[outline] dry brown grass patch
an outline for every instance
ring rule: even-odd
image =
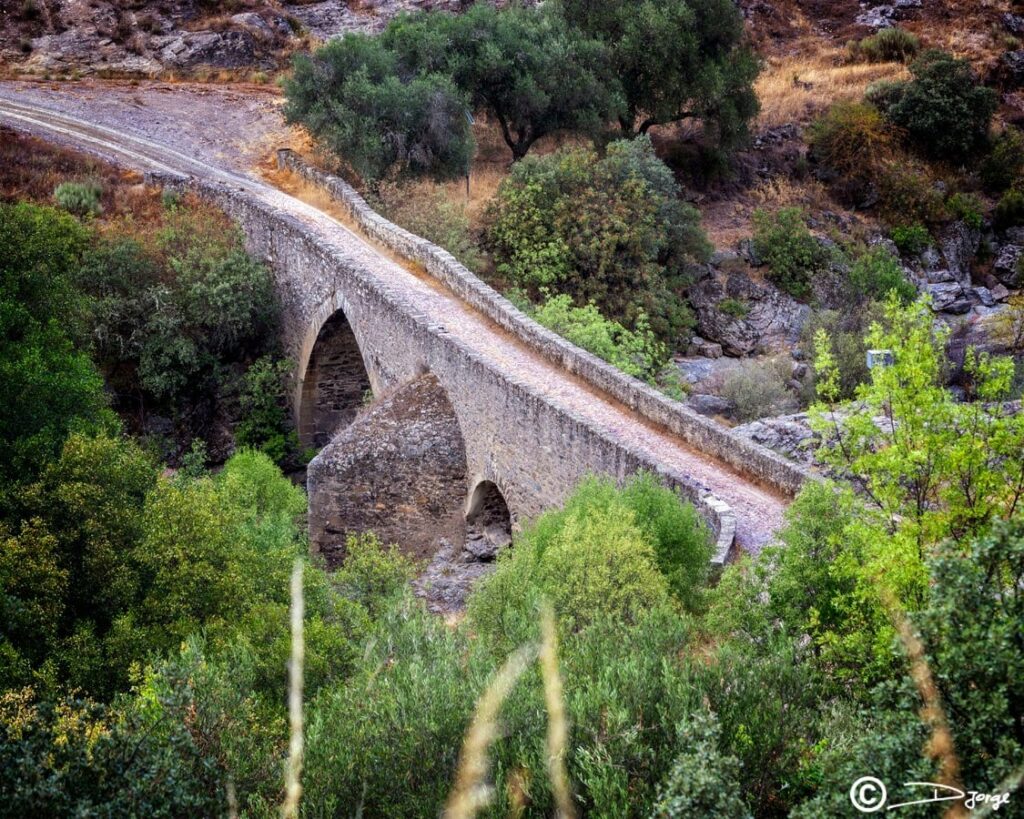
[[[843,50],[830,46],[795,55],[768,60],[754,87],[762,105],[757,126],[763,129],[793,122],[806,124],[836,101],[861,99],[867,86],[879,80],[899,80],[909,77],[906,67],[898,63],[846,63]]]

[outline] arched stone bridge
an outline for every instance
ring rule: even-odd
[[[302,441],[325,449],[310,466],[311,534],[322,549],[333,549],[346,531],[365,527],[397,532],[419,520],[420,529],[410,539],[463,537],[467,528],[485,530],[506,515],[518,524],[561,502],[585,474],[596,473],[622,478],[644,468],[694,501],[718,537],[717,563],[726,560],[734,542],[756,551],[779,525],[785,505],[807,475],[768,451],[739,438],[537,326],[443,251],[379,218],[345,183],[308,169],[287,151],[279,159],[329,192],[337,203],[339,219],[251,176],[172,148],[162,134],[133,134],[103,125],[103,115],[71,116],[23,99],[0,87],[0,121],[154,174],[163,184],[186,186],[215,201],[239,222],[252,252],[272,265],[283,310],[282,343],[297,365],[295,413]]]

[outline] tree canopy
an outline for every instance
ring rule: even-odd
[[[395,168],[407,174],[451,178],[465,173],[472,153],[468,99],[449,77],[437,73],[415,74],[379,38],[350,33],[325,45],[312,55],[297,55],[292,76],[284,84],[287,101],[284,112],[288,122],[303,124],[315,138],[350,165],[365,180],[376,180]]]
[[[489,3],[477,3],[461,15],[425,14],[400,17],[383,34],[384,43],[396,53],[402,65],[420,75],[435,73],[446,75],[467,95],[474,110],[488,113],[496,119],[514,159],[521,159],[540,137],[565,129],[595,136],[617,113],[622,104],[604,45],[582,36],[563,19],[549,11],[514,5],[500,11]]]
[[[755,56],[743,43],[743,19],[733,0],[559,0],[559,9],[569,24],[606,45],[613,71],[621,86],[625,106],[618,118],[623,134],[646,133],[651,126],[691,119],[700,120],[717,143],[727,147],[746,134],[747,121],[759,110],[752,83],[759,69]]]

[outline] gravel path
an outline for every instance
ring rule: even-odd
[[[61,86],[20,82],[0,84],[0,120],[92,151],[120,163],[142,168],[159,168],[235,184],[302,219],[310,228],[345,244],[386,282],[401,289],[424,314],[430,315],[491,364],[528,381],[551,402],[587,420],[591,427],[610,440],[622,441],[657,462],[700,483],[732,507],[737,515],[737,543],[742,549],[756,554],[780,525],[788,498],[756,483],[631,412],[608,396],[565,372],[498,328],[435,282],[425,281],[385,256],[379,249],[322,211],[260,181],[254,169],[278,144],[287,144],[293,136],[278,114],[279,97],[267,92],[187,85],[74,83]]]

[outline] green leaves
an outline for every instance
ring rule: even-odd
[[[869,88],[869,99],[880,107],[886,117],[897,126],[906,130],[911,139],[926,153],[936,158],[963,161],[967,160],[986,143],[990,121],[998,105],[997,94],[979,83],[968,61],[958,59],[949,53],[938,50],[928,50],[910,65],[913,80],[886,89],[872,96]]]
[[[393,170],[399,174],[428,175],[443,179],[465,174],[474,148],[467,116],[469,105],[464,92],[449,77],[433,72],[417,73],[402,66],[398,57],[380,38],[351,33],[324,46],[311,56],[296,56],[293,74],[285,83],[286,105],[284,111],[287,121],[304,125],[313,135],[367,181],[379,180]]]
[[[536,296],[544,287],[557,294],[568,294],[578,306],[593,302],[602,315],[642,335],[642,314],[659,341],[673,343],[676,335],[693,323],[683,296],[687,265],[705,259],[709,251],[696,210],[676,198],[677,188],[670,171],[656,156],[647,138],[610,144],[604,159],[581,149],[570,149],[516,163],[489,209],[486,239],[501,276]]]
[[[752,84],[759,70],[756,58],[742,42],[743,22],[739,12],[730,0],[644,0],[640,3],[617,0],[561,0],[559,11],[571,25],[605,45],[613,74],[621,85],[625,105],[619,119],[624,136],[645,133],[651,126],[695,118],[702,122],[707,138],[714,144],[729,148],[746,136],[747,123],[759,108]]]
[[[796,298],[808,298],[811,293],[811,279],[824,268],[828,261],[827,252],[808,229],[804,212],[800,208],[788,207],[769,213],[763,210],[757,210],[754,215],[754,246],[757,253],[769,266],[769,277],[778,287]]]

